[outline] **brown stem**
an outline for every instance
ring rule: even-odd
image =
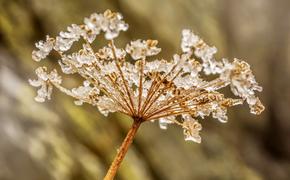
[[[119,167],[120,167],[121,163],[125,156],[127,152],[129,147],[133,141],[138,129],[143,121],[138,119],[135,119],[122,144],[118,151],[118,152],[113,161],[105,177],[104,176],[104,180],[113,180],[113,179],[115,176]]]

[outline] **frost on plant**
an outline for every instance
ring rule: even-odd
[[[259,114],[265,109],[255,94],[256,91],[262,91],[262,87],[258,85],[248,63],[238,59],[230,60],[226,59],[216,60],[214,56],[217,51],[216,47],[207,45],[201,38],[188,29],[182,30],[181,53],[173,55],[172,59],[164,60],[165,59],[147,60],[147,57],[157,55],[162,50],[157,46],[158,40],[135,40],[128,43],[124,48],[114,45],[114,39],[118,37],[119,33],[128,29],[128,25],[123,20],[121,14],[107,11],[102,14],[93,14],[89,17],[84,19],[84,24],[80,25],[73,24],[55,38],[47,36],[45,41],[36,42],[37,50],[33,51],[32,56],[35,61],[40,61],[48,56],[51,51],[55,51],[60,55],[59,64],[64,74],[79,74],[84,80],[81,86],[70,89],[63,87],[61,78],[55,69],[49,72],[46,67],[36,68],[37,80],[29,80],[31,85],[40,88],[37,92],[36,101],[41,102],[51,98],[53,87],[74,98],[76,106],[87,103],[97,107],[101,113],[106,116],[111,112],[120,112],[143,121],[159,121],[160,129],[167,129],[168,124],[175,124],[183,128],[185,139],[200,143],[201,139],[199,132],[202,128],[199,121],[206,116],[211,116],[222,122],[227,122],[227,107],[248,103],[251,113]],[[95,42],[96,37],[102,33],[109,44],[97,50],[93,49],[91,45]],[[79,51],[68,54],[67,52],[77,40],[83,42],[82,47]],[[229,86],[236,98],[228,98],[218,90]],[[205,76],[216,77],[211,80],[204,80],[201,74]]]

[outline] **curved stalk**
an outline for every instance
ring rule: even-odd
[[[110,166],[109,170],[108,170],[106,175],[104,178],[104,180],[113,180],[116,174],[119,167],[120,167],[121,163],[125,156],[130,146],[131,145],[136,134],[138,129],[143,121],[139,119],[134,119],[134,121],[123,142],[121,146],[118,151],[118,152]]]

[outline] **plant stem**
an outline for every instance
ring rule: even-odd
[[[125,156],[127,152],[129,147],[133,141],[138,129],[140,126],[143,120],[135,119],[131,127],[126,136],[126,137],[122,143],[121,147],[119,148],[118,152],[113,161],[105,177],[104,176],[104,180],[113,180],[113,179],[115,176],[119,167],[120,167],[121,163]]]

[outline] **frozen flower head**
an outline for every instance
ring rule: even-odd
[[[182,31],[181,53],[173,55],[172,59],[164,60],[148,60],[148,58],[157,54],[162,50],[157,47],[158,40],[137,40],[129,42],[124,48],[118,47],[114,44],[114,39],[118,37],[120,31],[126,31],[129,27],[123,20],[122,15],[108,10],[102,14],[93,14],[89,17],[84,19],[84,24],[80,25],[73,24],[55,38],[47,36],[46,40],[36,43],[37,50],[33,51],[32,56],[35,61],[39,61],[47,57],[51,51],[56,51],[60,56],[59,63],[64,74],[79,74],[83,79],[83,84],[70,90],[62,86],[60,77],[55,70],[50,72],[44,67],[38,68],[36,72],[38,79],[29,81],[32,86],[39,87],[35,100],[41,102],[50,99],[53,87],[74,98],[77,106],[86,103],[96,106],[106,117],[111,112],[120,112],[130,116],[136,121],[142,122],[149,121],[159,121],[161,129],[167,129],[167,125],[172,124],[179,125],[183,130],[186,139],[199,143],[201,139],[199,133],[202,128],[199,121],[208,115],[222,122],[227,122],[227,108],[248,102],[251,114],[259,114],[265,109],[255,93],[262,90],[256,81],[249,64],[244,61],[236,59],[230,61],[225,59],[216,60],[214,56],[217,50],[214,46],[209,46],[198,36],[188,29]],[[93,49],[92,45],[97,37],[103,35],[108,40],[108,44],[98,50]],[[76,41],[84,42],[81,49],[70,54],[66,53]],[[218,90],[228,87],[237,98],[228,98]],[[211,80],[203,80],[202,74],[216,77]]]

